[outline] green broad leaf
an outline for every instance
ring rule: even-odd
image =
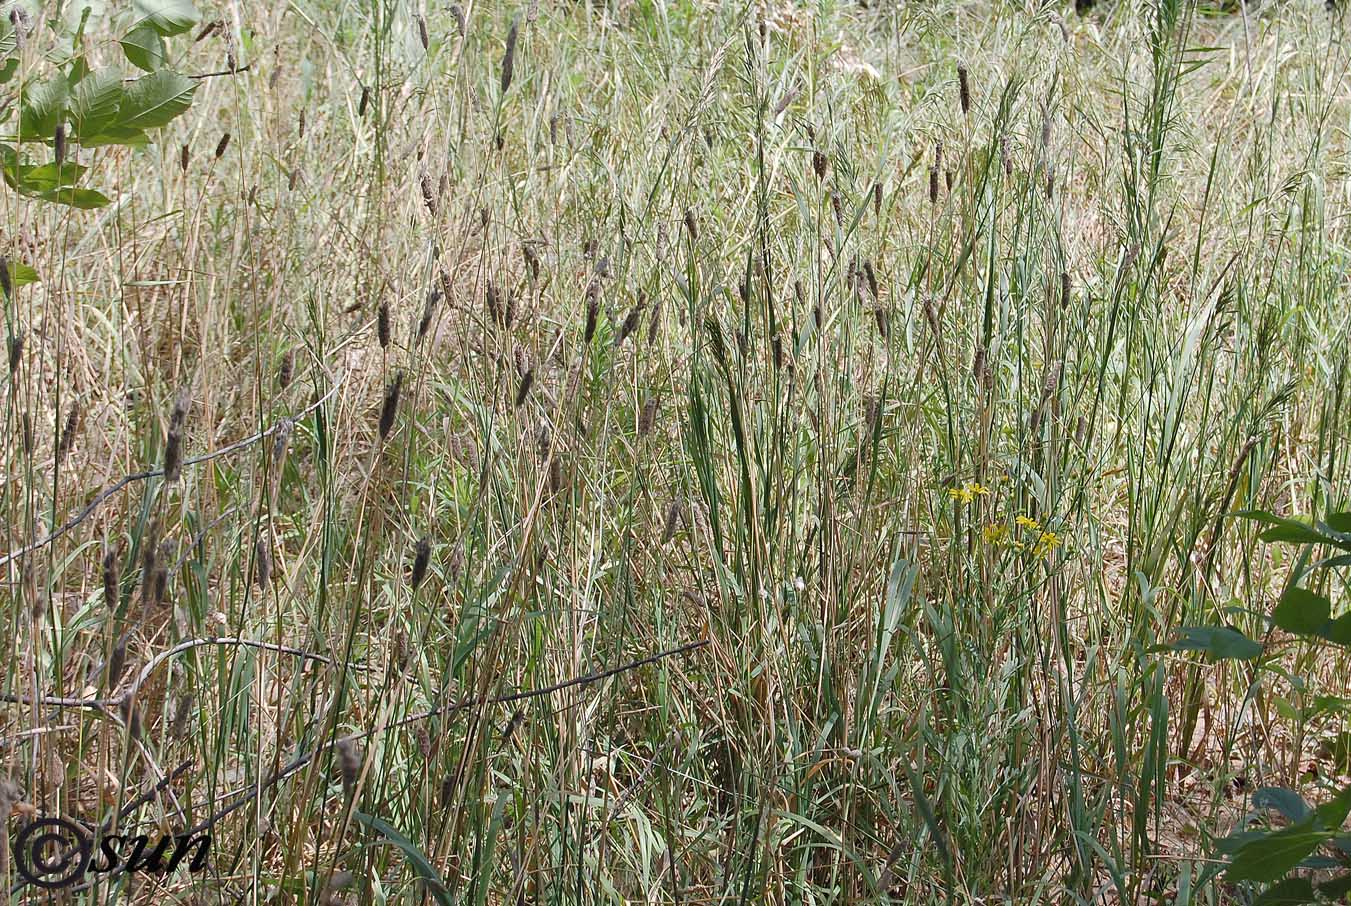
[[[1322,714],[1351,714],[1351,698],[1329,695],[1317,695],[1314,699],[1312,710],[1309,716],[1316,716]]]
[[[1249,510],[1232,513],[1235,517],[1257,522],[1271,527],[1258,536],[1265,542],[1280,541],[1302,543],[1322,543],[1328,540],[1311,525],[1305,522],[1276,516],[1268,512],[1257,510]]]
[[[1226,879],[1232,882],[1241,881],[1273,882],[1283,878],[1321,845],[1332,837],[1332,832],[1312,829],[1302,823],[1268,834],[1241,847],[1234,856],[1225,872]]]
[[[1351,893],[1351,872],[1322,882],[1318,886],[1318,892],[1326,897],[1335,901]]]
[[[1274,809],[1290,821],[1300,822],[1307,817],[1310,811],[1308,805],[1299,794],[1292,790],[1276,787],[1262,787],[1254,793],[1252,801],[1254,808],[1263,809]]]
[[[1328,515],[1325,520],[1326,525],[1335,531],[1346,534],[1351,534],[1351,512],[1339,512]]]
[[[161,35],[167,37],[183,33],[192,28],[200,19],[200,14],[191,0],[134,0],[133,9],[141,21],[148,25]]]
[[[149,144],[149,136],[142,130],[119,127],[110,127],[97,134],[80,139],[80,144],[86,147],[98,147],[110,145],[119,145],[131,147],[141,147]]]
[[[88,169],[83,166],[67,161],[58,168],[55,162],[38,166],[20,166],[15,169],[15,187],[37,192],[47,191],[67,186],[74,186]]]
[[[1311,816],[1314,828],[1335,831],[1339,830],[1351,812],[1351,785],[1344,788],[1332,799],[1315,808]],[[1344,732],[1343,736],[1351,737],[1351,732]]]
[[[1351,611],[1334,620],[1329,621],[1325,629],[1320,635],[1327,640],[1339,645],[1351,646]]]
[[[1304,635],[1321,635],[1328,625],[1332,605],[1328,599],[1305,588],[1290,587],[1283,593],[1273,613],[1273,619],[1278,627],[1292,633]]]
[[[18,58],[10,58],[0,65],[0,84],[5,84],[9,82],[17,70],[18,62]]]
[[[41,193],[37,197],[44,200],[65,205],[79,209],[91,209],[103,207],[110,203],[109,199],[98,191],[91,189],[68,186]]]
[[[1266,831],[1253,829],[1236,832],[1215,841],[1215,845],[1217,852],[1223,855],[1232,855],[1249,843],[1262,838],[1266,836]]]
[[[1238,631],[1227,627],[1199,627],[1184,627],[1176,631],[1168,646],[1174,650],[1193,650],[1204,651],[1218,658],[1225,659],[1252,659],[1258,657],[1263,651],[1262,645],[1248,638]]]
[[[414,843],[388,823],[377,817],[354,811],[353,816],[358,822],[382,835],[387,841],[400,849],[404,854],[417,875],[422,879],[428,892],[442,906],[453,906],[448,890],[437,871],[425,855]]]
[[[75,138],[83,144],[87,144],[86,139],[95,137],[104,132],[116,122],[119,107],[125,94],[120,73],[106,70],[86,76],[71,92],[69,107]]]
[[[1313,885],[1308,878],[1290,878],[1276,884],[1265,891],[1253,901],[1253,906],[1293,906],[1316,902]]]
[[[66,107],[69,96],[69,86],[64,76],[57,74],[30,87],[25,91],[20,111],[19,126],[19,141],[45,141],[53,138],[56,128],[66,115]]]
[[[119,105],[116,126],[123,130],[141,131],[164,126],[190,107],[197,83],[178,73],[167,69],[161,69],[137,79],[125,89],[125,95]]]
[[[9,265],[10,284],[14,289],[41,281],[38,274],[31,266],[17,262],[11,261]]]
[[[124,36],[120,42],[121,48],[128,61],[141,70],[152,72],[164,66],[166,59],[166,55],[163,36],[146,21],[142,21]]]

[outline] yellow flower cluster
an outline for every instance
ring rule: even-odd
[[[972,504],[978,496],[987,496],[991,493],[987,487],[975,482],[969,482],[960,488],[951,488],[947,491],[949,497],[964,504]]]
[[[1021,529],[1035,537],[1024,540],[1014,539],[1009,525],[1001,523],[993,523],[984,527],[982,534],[986,543],[1021,551],[1026,550],[1038,557],[1045,557],[1064,544],[1062,538],[1054,531],[1044,530],[1039,522],[1023,515],[1015,517],[1015,524]]]

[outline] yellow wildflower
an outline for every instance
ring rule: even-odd
[[[1039,522],[1023,515],[1018,515],[1015,520],[1016,524],[1022,528],[1032,531],[1038,531],[1041,529]]]
[[[984,527],[982,532],[985,542],[991,544],[999,546],[1007,546],[1010,539],[1010,532],[1009,527],[1005,524],[989,524]]]
[[[1034,555],[1041,556],[1047,556],[1057,548],[1061,546],[1062,542],[1058,535],[1052,531],[1046,531],[1041,533],[1033,549]]]
[[[988,496],[990,492],[988,488],[976,482],[968,482],[960,488],[948,488],[948,495],[951,499],[959,501],[964,504],[972,504],[977,496]]]

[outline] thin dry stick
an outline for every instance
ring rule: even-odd
[[[127,475],[100,493],[77,514],[46,537],[0,558],[0,567],[47,546],[88,519],[98,507],[119,491],[133,483],[164,475],[164,469],[153,469]],[[267,429],[208,454],[184,460],[182,466],[194,465],[220,458],[247,447],[270,436],[285,422],[279,421]],[[323,397],[290,418],[290,422],[297,421],[319,408],[333,396],[342,384],[341,376]]]
[[[253,785],[244,791],[236,801],[215,812],[198,824],[181,833],[189,837],[208,830],[225,817],[244,806],[304,767],[323,752],[341,743],[357,741],[387,730],[394,729],[431,718],[456,712],[475,705],[500,704],[511,703],[548,695],[573,687],[593,684],[622,673],[630,671],[667,658],[690,653],[709,644],[710,639],[703,639],[672,649],[666,650],[620,666],[574,678],[548,686],[482,699],[465,698],[445,706],[418,713],[378,728],[337,738],[297,757],[274,775]]]
[[[332,660],[328,657],[288,646],[239,638],[209,637],[184,641],[176,646],[155,656],[140,672],[132,684],[120,695],[102,699],[93,699],[50,697],[39,697],[37,704],[49,706],[81,708],[93,710],[101,710],[121,705],[133,698],[140,687],[161,664],[175,655],[194,648],[212,645],[248,647],[287,654],[332,665]],[[0,693],[0,701],[29,705],[34,702],[30,697]]]

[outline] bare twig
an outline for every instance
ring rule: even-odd
[[[545,696],[574,687],[589,685],[667,658],[693,652],[709,644],[709,639],[705,638],[676,648],[663,651],[623,665],[542,687],[480,700],[464,699],[443,707],[419,713],[379,728],[334,739],[299,756],[269,778],[254,784],[234,802],[214,812],[207,818],[176,836],[186,838],[208,831],[221,820],[253,801],[266,790],[277,785],[312,761],[323,752],[345,741],[353,741],[435,716],[452,713],[477,704],[503,704]],[[118,811],[118,819],[125,818],[141,805],[153,798],[186,770],[190,763],[186,761],[149,790]],[[156,663],[185,647],[181,645],[159,656],[143,671],[138,683]],[[112,873],[101,876],[100,882],[104,882],[126,870],[123,864]],[[73,893],[88,889],[94,882],[88,882],[67,891]],[[27,883],[21,881],[11,888],[11,896]],[[106,832],[111,825],[111,820],[102,830]],[[194,640],[201,645],[209,640]]]
[[[119,706],[134,697],[139,688],[160,665],[171,657],[188,650],[209,645],[248,647],[287,654],[328,664],[332,663],[330,658],[301,649],[270,643],[238,638],[210,637],[188,640],[157,655],[148,662],[128,688],[120,695],[102,699],[69,698],[40,696],[37,701],[39,705],[103,710]],[[34,704],[31,697],[0,693],[0,701],[28,705]]]
[[[213,72],[194,74],[189,74],[187,78],[196,79],[204,79],[216,77],[236,75],[248,71],[252,64],[247,64],[230,69]]]
[[[298,756],[279,771],[267,779],[254,784],[240,795],[238,799],[182,833],[191,836],[208,830],[225,817],[241,808],[304,767],[325,751],[343,742],[357,741],[387,730],[404,726],[431,718],[456,712],[475,705],[505,704],[545,696],[570,688],[592,684],[664,659],[693,652],[709,644],[706,638],[676,648],[660,652],[630,663],[557,683],[549,686],[481,699],[463,699],[441,707],[418,713],[378,728],[337,738]]]
[[[78,513],[44,538],[0,558],[0,568],[47,546],[85,521],[108,499],[124,488],[136,482],[165,475],[163,469],[152,469],[127,475],[100,493]],[[188,459],[183,462],[184,466],[199,464],[225,456],[265,439],[276,431],[283,422],[279,421],[267,429],[208,454]],[[341,377],[324,396],[292,417],[290,421],[297,421],[320,407],[334,395],[343,382]]]

